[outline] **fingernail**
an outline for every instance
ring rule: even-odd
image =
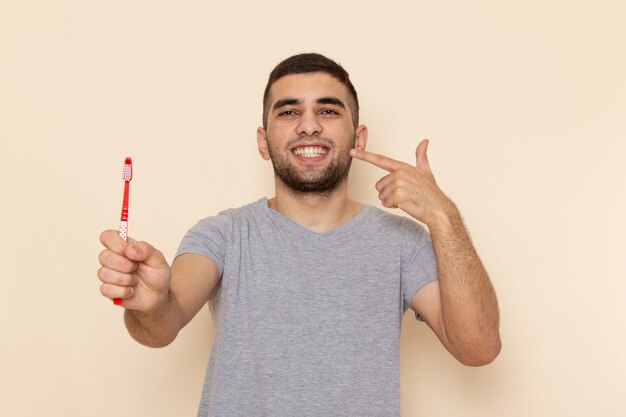
[[[350,151],[350,155],[352,156],[356,156],[358,151],[356,150],[358,149],[351,149]]]
[[[122,299],[120,298],[114,298],[113,301],[114,305],[121,305],[122,303]]]

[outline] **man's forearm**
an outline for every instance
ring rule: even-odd
[[[124,321],[129,334],[138,342],[149,347],[162,347],[171,343],[176,337],[181,328],[182,318],[179,306],[173,293],[170,291],[167,298],[164,301],[157,309],[150,312],[143,312],[129,309],[125,310]]]
[[[496,295],[487,273],[474,248],[457,208],[451,203],[434,221],[428,224],[438,264],[443,318],[448,339],[459,356],[464,358],[467,364],[483,364],[492,361],[500,350],[499,317]]]

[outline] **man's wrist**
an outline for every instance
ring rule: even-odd
[[[163,301],[156,303],[152,309],[143,311],[126,309],[125,314],[125,323],[128,330],[132,337],[141,344],[152,347],[161,347],[165,346],[173,341],[181,327],[181,319],[179,306],[173,293],[169,291],[164,296]]]
[[[172,304],[176,302],[175,297],[171,290],[170,290],[157,296],[155,301],[151,303],[143,308],[135,309],[127,309],[140,319],[157,317],[163,314],[168,314],[168,313],[172,306]]]
[[[431,232],[436,231],[446,232],[447,231],[454,231],[460,224],[461,228],[463,224],[461,216],[455,204],[447,198],[446,201],[440,205],[437,209],[433,211],[426,222],[425,222]]]

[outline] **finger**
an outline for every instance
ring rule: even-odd
[[[414,176],[416,175],[408,170],[400,169],[393,172],[382,178],[377,182],[375,186],[377,191],[381,192],[385,188],[392,186],[395,188],[401,186],[408,188],[419,187],[419,183]],[[417,169],[411,166],[411,170],[415,171]]]
[[[352,149],[349,154],[354,158],[368,162],[389,172],[391,172],[405,165],[404,163],[385,156],[374,153],[369,152],[361,149]]]
[[[429,139],[423,139],[419,144],[416,149],[416,167],[421,167],[425,168],[430,171],[430,168],[427,154],[427,150],[429,143]]]
[[[120,255],[109,249],[104,249],[99,256],[99,261],[102,266],[114,270],[124,273],[131,273],[135,271],[137,267],[137,264],[123,255]]]
[[[395,177],[391,174],[388,174],[380,179],[375,185],[376,190],[380,193],[381,191],[393,181]]]
[[[391,182],[380,191],[378,197],[382,201],[387,200],[397,193],[399,189],[404,189],[407,185],[401,180],[397,180]]]
[[[103,267],[98,270],[97,275],[101,282],[121,286],[133,286],[137,284],[137,278],[135,274],[127,274],[104,267]]]
[[[378,196],[380,200],[383,207],[390,208],[397,208],[397,205],[395,199],[394,201],[393,193],[382,193]]]
[[[100,242],[107,248],[120,255],[123,255],[125,249],[128,245],[126,241],[120,237],[119,232],[115,230],[107,230],[102,232],[100,236]]]
[[[378,195],[384,207],[391,208],[398,208],[402,204],[406,202],[408,198],[408,194],[406,191],[406,189],[400,186],[395,186],[391,189],[387,189],[383,191],[383,195]]]
[[[115,299],[125,299],[130,297],[133,295],[134,291],[133,287],[121,286],[107,283],[103,283],[100,288],[101,294],[106,297],[112,300]]]
[[[132,243],[125,249],[125,254],[129,259],[137,262],[141,262],[148,266],[155,268],[160,268],[169,267],[162,253],[146,242],[141,241]]]

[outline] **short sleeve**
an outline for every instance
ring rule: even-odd
[[[427,284],[438,278],[438,271],[431,239],[429,234],[423,226],[409,219],[405,219],[402,236],[402,255],[401,259],[402,265],[401,270],[403,294],[405,309],[410,307],[411,300],[417,291]]]
[[[201,220],[186,233],[181,242],[175,256],[191,253],[205,256],[213,260],[218,265],[221,275],[223,271],[229,237],[232,233],[233,222],[231,216],[224,214],[218,214],[217,216],[209,217]]]

